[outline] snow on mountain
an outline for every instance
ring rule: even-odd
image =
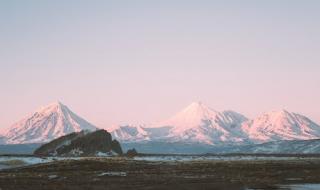
[[[41,108],[14,124],[8,128],[4,129],[1,133],[6,139],[7,144],[37,143],[41,143],[50,141],[58,137],[74,132],[78,132],[82,130],[96,130],[97,128],[93,125],[78,116],[74,113],[66,106],[59,102],[56,102]]]
[[[262,115],[252,120],[248,120],[245,116],[233,111],[224,111],[220,112],[212,109],[200,102],[194,102],[180,112],[167,120],[150,125],[116,125],[105,129],[109,131],[114,138],[126,143],[167,143],[182,144],[221,145],[225,146],[230,145],[241,145],[249,143],[260,143],[283,140],[303,140],[316,139],[320,138],[320,126],[306,117],[295,113],[291,113],[285,110],[269,112]],[[0,136],[0,143],[14,144],[31,143],[44,143],[73,132],[78,132],[82,130],[96,130],[96,127],[78,116],[67,107],[59,102],[55,102],[38,110],[24,118],[10,127],[3,130]]]
[[[289,112],[285,110],[279,111],[273,111],[262,115],[253,120],[245,122],[242,126],[242,129],[247,136],[249,138],[255,142],[265,142],[281,140],[303,140],[316,139],[320,137],[320,126],[315,123],[308,118],[299,114]]]
[[[196,143],[215,144],[235,142],[244,142],[243,135],[240,127],[243,122],[248,119],[242,115],[232,111],[219,112],[212,109],[200,102],[194,102],[186,108],[174,116],[170,119],[164,122],[160,123],[160,125],[165,126],[171,126],[172,128],[169,133],[168,138],[173,141],[198,142]]]
[[[170,131],[171,127],[148,127],[145,125],[115,125],[113,126],[108,128],[104,128],[107,130],[112,134],[113,138],[119,139],[122,142],[133,142],[152,141],[165,140],[165,138],[169,133],[169,129]]]
[[[121,139],[121,141],[137,141],[150,140],[148,133],[142,126],[124,125],[122,126],[113,126],[113,127],[108,129],[108,131],[110,131],[114,139]]]
[[[168,120],[154,124],[148,127],[144,126],[119,126],[110,130],[113,136],[121,141],[125,142],[151,141],[179,142],[213,144],[218,144],[224,142],[244,142],[243,135],[240,129],[241,124],[248,119],[242,115],[232,111],[219,112],[214,110],[199,102],[195,102]]]
[[[169,119],[149,126],[145,125],[137,126],[132,125],[124,126],[116,126],[111,130],[111,134],[120,141],[128,143],[133,142],[152,142],[181,143],[213,145],[224,145],[233,144],[238,145],[245,144],[260,143],[283,140],[307,140],[320,138],[320,126],[306,117],[295,113],[291,113],[285,110],[268,112],[252,120],[248,120],[245,116],[233,111],[226,111],[220,112],[212,109],[200,102],[194,102],[186,108]]]

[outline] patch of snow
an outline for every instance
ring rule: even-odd
[[[111,157],[117,155],[119,155],[113,151],[109,151],[111,152],[98,152],[97,151],[96,156],[101,157]]]
[[[114,125],[112,129],[105,129],[110,132],[114,139],[120,139],[123,141],[136,141],[149,140],[149,135],[147,131],[145,130],[143,126],[139,126],[125,125],[127,126],[122,126],[114,127]]]
[[[9,156],[10,157],[5,156],[1,156],[0,158],[0,162],[5,162],[14,160],[18,160],[23,162],[24,164],[22,165],[32,165],[36,164],[45,163],[51,162],[57,160],[57,158],[51,157],[46,158],[32,157],[17,157],[11,156],[13,157]],[[9,167],[13,167],[15,166],[11,166]]]
[[[78,156],[82,155],[84,152],[78,148],[74,149],[73,148],[70,152],[71,155]]]
[[[114,176],[125,177],[128,175],[126,174],[128,173],[124,172],[110,171],[108,172],[104,172],[98,175],[99,177],[106,176]]]
[[[49,175],[48,178],[50,179],[54,179],[58,178],[58,175]]]

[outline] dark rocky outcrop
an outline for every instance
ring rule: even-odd
[[[82,132],[77,132],[71,133],[67,135],[63,136],[53,140],[50,142],[41,146],[37,149],[34,152],[35,155],[42,156],[55,155],[57,150],[63,146],[65,146],[69,145],[71,141],[75,139],[85,135],[85,131],[80,131]]]
[[[113,140],[111,143],[111,149],[115,152],[119,154],[122,154],[123,152],[120,144],[117,140]]]
[[[33,153],[38,156],[93,156],[112,155],[116,154],[120,155],[123,153],[119,142],[115,140],[112,140],[112,135],[105,130],[99,130],[89,133],[84,131],[76,133],[72,133],[54,140],[42,146]]]
[[[138,155],[138,153],[134,147],[133,149],[129,149],[126,154],[127,157],[134,157]]]

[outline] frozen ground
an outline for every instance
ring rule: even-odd
[[[304,157],[284,156],[261,156],[247,155],[227,156],[198,156],[200,155],[195,156],[189,155],[191,156],[181,155],[170,155],[172,156],[166,155],[159,155],[155,156],[138,156],[134,158],[135,160],[148,161],[156,161],[154,162],[163,161],[211,161],[209,160],[218,161],[248,161],[253,160],[251,161],[256,161],[263,160],[261,161],[276,160],[289,160],[304,159]],[[309,159],[313,159],[311,158],[306,158]]]
[[[283,161],[289,160],[319,159],[315,157],[313,158],[308,157],[282,156],[268,156],[242,155],[216,156],[218,155],[213,156],[203,155],[153,155],[149,156],[137,156],[132,159],[138,161],[161,162],[177,162],[200,161],[270,161],[274,160]],[[113,158],[109,156],[91,157],[36,157],[28,156],[24,157],[20,156],[0,156],[0,169],[10,168],[29,165],[45,163],[56,161],[65,160],[93,159],[106,159]],[[123,158],[126,159],[128,158]]]
[[[75,189],[80,190],[91,189],[95,190],[108,189],[116,190],[119,189],[141,189],[145,190],[158,189],[177,189],[192,190],[196,189],[237,190],[268,190],[272,189],[287,190],[310,190],[319,189],[320,179],[320,158],[314,157],[243,156],[236,155],[228,156],[159,156],[148,156],[131,159],[123,157],[105,158],[93,157],[89,158],[44,158],[45,160],[30,158],[8,157],[3,161],[8,161],[18,159],[23,159],[30,164],[42,162],[46,164],[39,164],[3,170],[0,170],[0,188],[11,190],[21,189],[28,190],[38,190]],[[63,161],[53,161],[56,159],[60,159]],[[67,161],[64,159],[72,159]],[[145,161],[149,159],[153,161]]]

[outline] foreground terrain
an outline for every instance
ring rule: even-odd
[[[316,157],[297,157],[288,159],[252,159],[200,160],[176,161],[151,161],[122,158],[85,158],[77,160],[63,160],[50,162],[10,169],[5,169],[0,172],[0,186],[1,190],[10,189],[38,190],[43,189],[75,189],[79,190],[84,189],[189,189],[227,189],[231,190],[252,189],[278,189],[290,184],[320,184],[320,158]]]

